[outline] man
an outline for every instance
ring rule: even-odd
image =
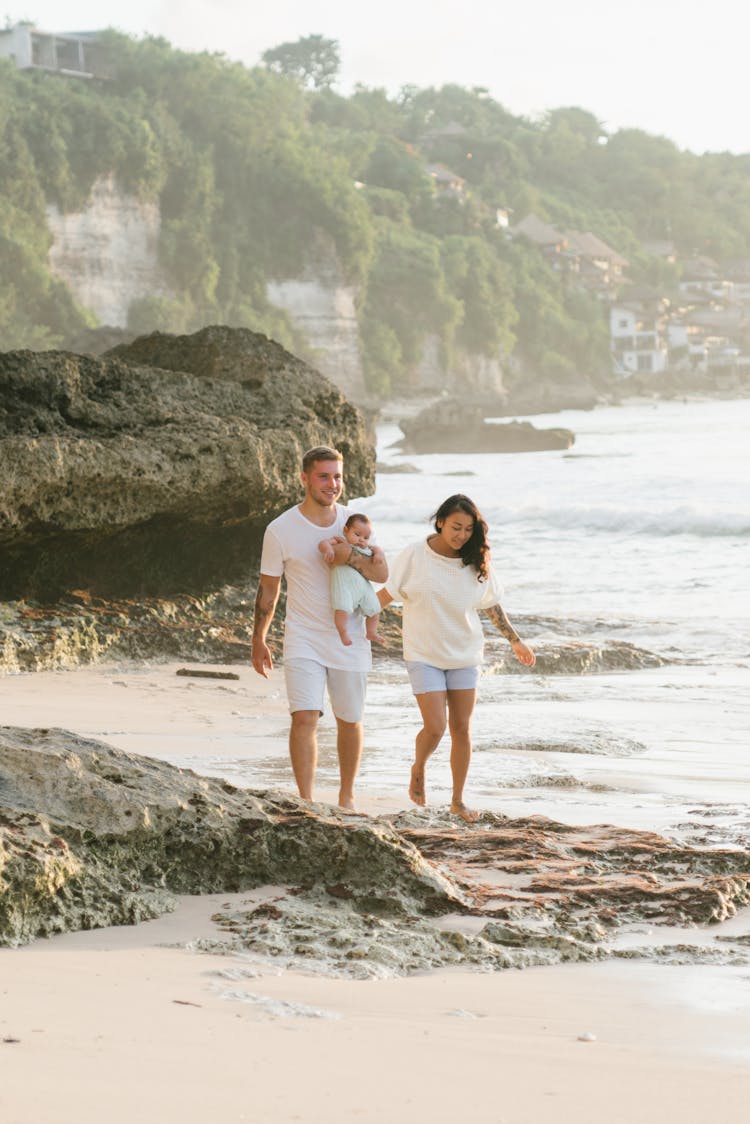
[[[339,806],[354,812],[354,783],[359,765],[363,741],[363,714],[367,674],[371,665],[370,643],[365,639],[363,617],[354,614],[349,627],[352,644],[345,647],[336,630],[330,596],[330,573],[318,547],[322,540],[341,535],[348,512],[337,503],[343,488],[343,457],[334,449],[322,446],[309,450],[303,457],[301,479],[306,493],[302,502],[283,513],[268,525],[264,537],[255,612],[251,663],[257,672],[267,678],[273,662],[265,640],[278,600],[282,575],[288,580],[284,646],[284,668],[291,720],[289,741],[291,764],[301,798],[312,801],[317,758],[317,723],[322,712],[326,685],[337,724],[337,744],[340,774]],[[381,554],[366,558],[343,540],[334,547],[333,565],[349,564],[370,581],[386,582],[388,568]]]

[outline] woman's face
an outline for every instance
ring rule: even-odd
[[[454,552],[458,553],[471,537],[474,529],[474,518],[462,511],[457,511],[449,514],[439,526],[437,534],[445,547]]]

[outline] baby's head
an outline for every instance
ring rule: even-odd
[[[347,542],[363,549],[369,548],[369,542],[372,531],[372,527],[369,519],[365,514],[356,513],[349,516],[344,526],[343,535]]]

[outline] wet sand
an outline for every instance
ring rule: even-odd
[[[407,978],[357,981],[278,971],[249,956],[213,956],[191,950],[191,942],[213,934],[212,912],[269,892],[262,889],[249,894],[182,899],[178,912],[138,926],[64,935],[20,949],[0,949],[0,1119],[6,1124],[172,1121],[384,1121],[440,1124],[466,1115],[495,1124],[557,1124],[678,1120],[687,1124],[706,1124],[720,1107],[729,1118],[742,1119],[750,1089],[750,986],[746,969],[611,962],[484,974],[454,971]],[[180,765],[199,760],[285,787],[292,787],[286,760],[286,711],[280,674],[267,684],[239,667],[240,681],[179,679],[172,664],[148,667],[102,667],[0,679],[0,709],[4,725],[65,727],[131,751],[158,756]],[[375,814],[408,806],[403,793],[366,789],[362,807]],[[335,790],[321,785],[318,798],[331,801]]]

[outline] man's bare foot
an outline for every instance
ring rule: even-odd
[[[450,813],[458,816],[468,823],[473,823],[477,821],[479,817],[479,812],[468,808],[463,802],[452,801],[450,808]]]
[[[357,816],[367,816],[367,813],[356,809],[353,797],[349,798],[343,798],[339,797],[338,809],[347,814]]]
[[[409,797],[417,805],[422,806],[426,806],[426,800],[424,778],[424,771],[419,769],[415,764],[411,769],[411,776],[409,790]]]

